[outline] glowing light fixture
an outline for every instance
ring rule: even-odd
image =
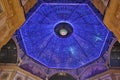
[[[66,29],[61,29],[59,33],[63,36],[67,35],[67,33],[68,33]]]

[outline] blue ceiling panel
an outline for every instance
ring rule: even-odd
[[[38,0],[39,2],[44,3],[81,3],[86,2],[91,0]]]
[[[65,4],[58,3],[60,4],[54,3],[42,3],[37,9],[27,20],[19,30],[20,31],[20,35],[22,38],[22,42],[23,42],[26,54],[37,61],[50,68],[54,68],[71,69],[80,67],[93,61],[100,57],[100,56],[102,53],[104,46],[108,47],[109,45],[110,44],[105,45],[108,38],[108,36],[110,32],[109,31],[102,22],[97,16],[97,15],[88,4],[84,3],[79,4],[75,3],[74,4],[70,3],[63,3]],[[64,38],[57,35],[56,36],[55,28],[57,24],[61,24],[59,23],[66,23],[72,26],[73,31],[72,31],[70,36]],[[63,36],[65,34],[59,34]]]

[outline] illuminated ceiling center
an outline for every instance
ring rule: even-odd
[[[104,46],[109,46],[104,44],[106,44],[106,40],[108,37],[109,32],[102,22],[97,16],[97,15],[88,4],[84,3],[77,4],[77,3],[71,4],[73,3],[58,3],[60,4],[54,3],[42,3],[37,9],[27,20],[24,24],[20,29],[20,34],[22,38],[22,41],[24,45],[25,50],[27,55],[37,61],[50,68],[54,68],[71,69],[80,67],[93,61],[100,57],[101,54]],[[67,37],[66,38],[58,37],[60,36],[56,35],[55,28],[57,24],[61,24],[59,23],[65,23],[70,24],[66,26],[69,27],[69,25],[72,27],[70,31],[72,30],[71,34]],[[69,33],[69,29],[65,28],[66,29],[61,28],[63,29],[59,28],[61,29],[57,31],[59,32],[61,36],[65,36]]]
[[[58,37],[62,38],[66,38],[70,36],[73,32],[72,24],[71,26],[69,23],[65,22],[61,22],[57,24],[56,24],[54,28],[54,31]]]

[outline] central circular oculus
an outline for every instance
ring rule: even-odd
[[[72,25],[66,22],[60,22],[62,23],[57,23],[59,24],[55,25],[54,32],[55,32],[57,36],[64,38],[69,37],[73,32],[73,30]]]

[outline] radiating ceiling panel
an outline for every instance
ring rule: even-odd
[[[75,68],[80,67],[93,61],[100,57],[101,54],[103,50],[104,45],[105,47],[106,40],[108,37],[109,31],[102,22],[97,16],[97,15],[88,4],[84,3],[79,4],[75,3],[76,4],[66,3],[63,4],[59,3],[60,4],[54,3],[42,3],[37,9],[27,20],[24,24],[19,30],[20,30],[20,34],[22,38],[26,52],[26,54],[35,60],[45,65],[50,68],[54,68],[71,69]]]
[[[57,3],[55,2],[60,3],[79,3],[88,1],[90,0],[38,0],[42,2],[53,3]]]

